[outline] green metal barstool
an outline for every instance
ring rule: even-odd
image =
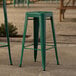
[[[59,66],[59,62],[57,52],[56,40],[55,35],[54,25],[53,18],[53,13],[51,12],[40,11],[36,12],[26,12],[25,22],[24,29],[23,38],[22,45],[22,49],[21,56],[20,65],[19,65],[21,68],[22,62],[24,49],[29,49],[34,50],[34,60],[36,63],[37,55],[37,50],[40,50],[41,51],[42,61],[42,66],[44,71],[45,71],[45,67],[46,59],[45,60],[46,56],[46,50],[47,50],[54,48],[55,48],[55,52],[57,63]],[[34,44],[31,44],[34,45],[34,48],[29,48],[29,46],[32,46],[30,45],[26,46],[25,45],[25,36],[26,34],[28,21],[29,19],[27,18],[32,17],[33,17],[34,23]],[[54,43],[53,45],[46,45],[46,37],[45,39],[46,36],[46,32],[45,34],[46,30],[46,26],[45,25],[46,21],[46,17],[50,17],[52,30]],[[38,49],[38,42],[39,30],[39,26],[40,28],[40,39],[41,49]],[[46,46],[50,46],[51,47],[46,49]]]
[[[20,4],[23,4],[24,7],[25,1],[25,0],[13,0],[14,4],[14,8],[17,3],[18,7]],[[28,6],[29,8],[29,5],[30,1],[28,0],[26,0],[27,8]]]
[[[8,51],[9,55],[10,65],[12,65],[12,61],[11,57],[10,46],[9,36],[8,29],[8,22],[7,17],[6,4],[6,0],[3,0],[3,8],[4,14],[5,26],[6,35],[7,39],[7,43],[0,43],[1,46],[0,47],[8,47]]]

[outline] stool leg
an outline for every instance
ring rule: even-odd
[[[18,0],[18,7],[20,4],[20,0]]]
[[[27,22],[28,24],[27,20],[28,22],[28,17],[26,15],[25,19],[24,30],[23,36],[22,47],[21,57],[20,61],[20,65],[19,65],[21,68],[22,64],[23,54],[24,50],[25,40],[26,36],[25,38],[27,29]]]
[[[36,18],[35,16],[34,21],[34,60],[36,63],[37,55],[37,51],[38,45],[38,41],[39,29],[39,18]]]
[[[24,7],[24,2],[26,1],[22,0],[21,0]]]
[[[15,7],[16,1],[17,0],[13,0],[14,7]]]
[[[7,1],[3,0],[3,7],[4,13],[5,25],[6,37],[7,37],[8,49],[9,55],[10,63],[12,66],[12,61],[11,57],[10,46],[9,35],[8,31],[9,33],[8,28],[8,22],[7,17],[6,6],[6,2]]]
[[[46,58],[45,60],[46,56],[46,36],[45,38],[46,34],[45,30],[46,32],[45,28],[46,30],[45,23],[45,19],[43,15],[40,17],[40,36],[41,48],[42,61],[43,72],[44,70],[45,72],[45,68]]]
[[[8,31],[8,25],[6,24],[5,23],[6,33],[8,45],[8,51],[9,53],[10,65],[12,65],[12,62],[10,49],[10,43]]]
[[[12,61],[10,49],[10,43],[8,31],[8,27],[6,25],[6,31],[8,32],[6,32],[8,45],[8,49],[10,62],[10,65],[12,65]]]
[[[29,6],[30,0],[27,0],[27,6],[29,9]]]
[[[55,53],[57,62],[57,65],[59,65],[59,63],[57,51],[56,39],[55,35],[55,31],[54,26],[53,17],[50,17],[52,29],[53,37],[55,49]]]

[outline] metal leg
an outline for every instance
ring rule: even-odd
[[[7,17],[6,6],[6,2],[7,1],[3,0],[3,6],[4,14],[5,24],[5,28],[7,40],[8,46],[9,57],[10,63],[12,66],[12,61],[11,57],[10,46],[9,35],[8,31],[9,33],[8,28],[8,22]]]
[[[62,20],[62,9],[60,9],[60,23]]]
[[[21,68],[22,64],[23,54],[24,50],[24,46],[26,37],[24,36],[26,36],[27,28],[28,19],[27,14],[25,18],[24,31],[23,35],[22,48],[21,56],[20,63],[19,67],[20,66]]]
[[[22,0],[20,1],[23,5],[24,7],[25,1],[26,0]]]
[[[27,0],[27,6],[29,9],[29,6],[30,0]]]
[[[56,39],[55,35],[55,31],[54,26],[53,17],[50,17],[52,29],[53,37],[55,49],[55,53],[57,62],[57,65],[59,65],[59,63],[57,51]]]
[[[39,29],[39,18],[36,18],[35,16],[34,21],[34,60],[36,63],[37,55],[37,51],[38,45],[38,41]]]
[[[46,34],[45,30],[46,32],[45,28],[46,30],[45,23],[45,19],[44,15],[43,15],[39,17],[40,23],[40,38],[41,46],[41,50],[42,62],[43,71],[45,71],[45,67],[46,59],[45,60],[46,56],[46,36],[45,38]]]
[[[18,0],[18,8],[20,4],[20,0]]]
[[[10,43],[8,35],[8,34],[7,32],[7,37],[8,47],[9,57],[10,61],[10,65],[12,65],[12,61],[10,49]]]
[[[17,0],[13,0],[14,6],[15,8],[16,1]]]
[[[63,10],[63,20],[65,17],[64,18],[65,10]]]

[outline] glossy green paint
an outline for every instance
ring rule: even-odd
[[[9,38],[8,25],[7,15],[6,6],[6,0],[3,0],[3,7],[4,15],[5,27],[6,34],[7,40],[7,45],[5,43],[4,46],[5,48],[7,46],[8,47],[9,57],[10,63],[12,66],[12,62],[10,49],[10,43]],[[2,46],[3,48],[3,45]]]
[[[55,48],[55,52],[57,63],[58,65],[59,63],[57,52],[56,40],[55,36],[55,32],[53,18],[53,13],[52,12],[40,11],[36,11],[34,12],[26,12],[25,24],[24,29],[23,39],[22,46],[21,58],[20,63],[20,67],[22,64],[23,53],[24,49],[29,49],[34,50],[34,60],[36,63],[37,54],[37,50],[40,50],[41,52],[42,59],[42,63],[43,71],[45,71],[46,61],[46,50],[48,50],[54,48]],[[26,46],[24,46],[25,41],[25,37],[27,28],[27,21],[29,17],[33,17],[34,19],[33,18],[34,22],[34,48],[30,48],[28,47],[33,45],[33,44]],[[46,17],[50,17],[52,29],[54,44],[55,45],[48,45],[50,44],[46,45]],[[40,44],[39,45],[41,45],[41,49],[38,49],[38,37],[39,31],[40,29]],[[51,46],[51,47],[46,49],[46,46]]]
[[[45,18],[44,14],[41,14],[40,18],[39,16],[39,20],[40,24],[39,22],[40,26],[40,38],[41,46],[41,50],[42,62],[43,71],[45,71],[45,66],[46,58],[45,60],[46,56],[46,49],[45,51],[46,47],[46,29],[45,22]]]
[[[35,17],[34,18],[34,60],[36,63],[37,55],[38,42],[39,30],[39,18]]]
[[[58,66],[59,64],[59,63],[57,51],[56,39],[55,34],[54,24],[53,20],[53,16],[51,17],[50,17],[52,30],[53,35],[53,39],[55,47],[55,53]]]
[[[24,27],[23,39],[22,44],[22,50],[21,54],[20,65],[19,65],[21,68],[23,56],[24,48],[25,40],[26,36],[25,38],[27,30],[28,19],[27,14],[26,14]]]

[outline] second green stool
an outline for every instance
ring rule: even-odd
[[[13,0],[14,8],[17,3],[18,7],[20,4],[23,4],[24,7],[25,1],[26,1],[27,7],[29,7],[30,0],[18,0]]]

